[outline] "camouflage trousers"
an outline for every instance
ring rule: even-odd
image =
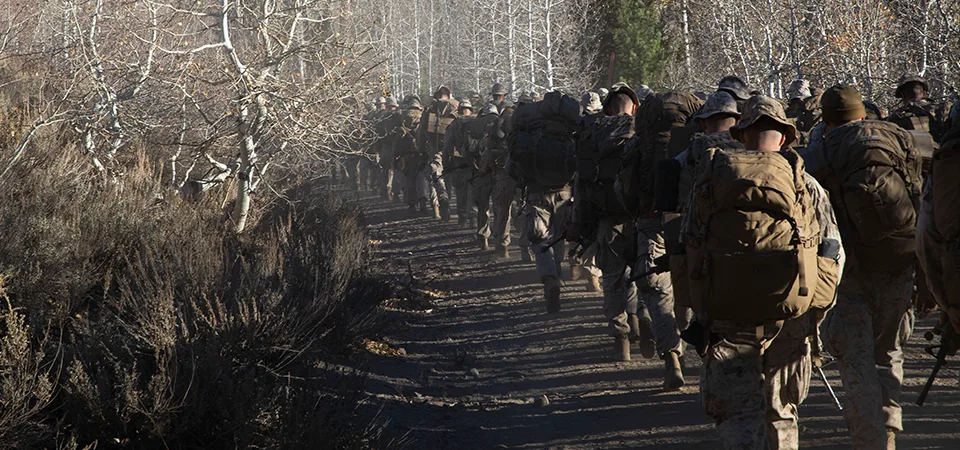
[[[542,280],[547,277],[560,278],[560,266],[565,254],[565,242],[563,238],[548,250],[543,245],[557,236],[562,236],[566,229],[572,204],[571,200],[572,194],[571,189],[567,188],[556,192],[527,192],[524,215],[526,220],[524,230],[532,248],[538,274]]]
[[[635,245],[635,238],[632,224],[625,224],[623,220],[608,218],[601,218],[598,223],[595,243],[597,247],[595,262],[601,273],[601,283],[603,290],[603,304],[604,314],[608,322],[609,335],[616,337],[629,334],[628,314],[638,314],[642,321],[649,323],[651,320],[645,306],[638,303],[636,284],[628,282],[632,272],[627,262],[631,257],[632,249]]]
[[[712,331],[723,338],[718,343],[710,347],[704,356],[700,385],[702,405],[707,415],[714,419],[723,449],[734,450],[797,449],[799,445],[798,420],[798,408],[808,395],[812,368],[810,349],[808,338],[814,325],[807,314],[796,319],[785,321],[778,335],[775,325],[766,326],[760,334],[756,328],[725,322],[714,322]]]
[[[600,277],[602,276],[602,272],[596,264],[596,256],[599,246],[594,242],[590,242],[586,249],[581,249],[579,256],[575,255],[571,258],[571,264],[577,265],[590,274],[590,276]]]
[[[692,319],[692,310],[686,308],[676,313],[671,276],[668,273],[650,275],[637,280],[636,285],[640,298],[645,305],[652,320],[653,329],[658,354],[662,357],[670,351],[682,355],[682,346],[680,338],[680,331],[686,329]],[[636,270],[640,272],[649,272],[655,268],[655,259],[666,254],[665,242],[660,218],[646,218],[638,220],[636,224],[637,257]]]
[[[461,168],[453,171],[445,172],[444,178],[447,183],[452,186],[456,199],[456,204],[458,220],[461,224],[465,223],[472,217],[476,215],[478,210],[473,199],[473,192],[470,181],[476,171],[472,168]]]
[[[902,414],[899,402],[903,377],[903,346],[912,334],[914,318],[912,308],[914,276],[912,267],[893,273],[863,274],[854,265],[848,262],[839,289],[838,301],[825,319],[822,329],[825,348],[837,358],[845,392],[844,403],[844,415],[851,433],[854,448],[861,449],[885,448],[886,429],[902,430]]]
[[[936,301],[942,307],[949,305],[960,308],[960,244],[949,245],[937,228],[934,218],[934,207],[932,199],[931,185],[928,183],[925,189],[924,196],[916,227],[917,239],[917,255],[925,277],[926,285]]]
[[[511,227],[512,208],[517,192],[516,182],[507,174],[506,170],[498,168],[494,174],[494,180],[491,198],[493,205],[493,223],[491,231],[491,236],[499,246],[508,247],[511,242]]]
[[[472,200],[477,213],[477,235],[482,237],[489,238],[491,234],[490,211],[490,202],[493,189],[494,181],[492,173],[484,176],[475,178],[471,185]]]
[[[444,181],[441,177],[443,170],[443,165],[441,156],[438,152],[430,158],[426,166],[417,174],[416,181],[416,189],[418,200],[424,200],[429,205],[436,206],[440,203],[449,203],[449,198]]]

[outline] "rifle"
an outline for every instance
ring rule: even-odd
[[[941,368],[946,365],[946,360],[947,356],[955,356],[960,346],[960,337],[954,329],[948,320],[942,327],[936,328],[932,331],[925,334],[926,341],[933,341],[935,335],[940,335],[940,344],[926,347],[925,351],[936,359],[933,369],[916,402],[918,406],[922,406]]]
[[[828,380],[821,366],[821,364],[815,363],[814,367],[818,373],[821,380],[824,384],[833,400],[834,404],[838,409],[839,411],[843,411],[843,407],[837,395]]]

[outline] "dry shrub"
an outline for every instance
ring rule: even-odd
[[[298,185],[259,212],[260,222],[242,237],[231,233],[218,203],[211,198],[194,205],[164,191],[146,158],[142,158],[116,183],[105,180],[73,152],[37,151],[0,183],[0,221],[5,237],[0,242],[0,268],[10,305],[0,349],[4,369],[17,372],[0,387],[0,444],[76,447],[85,445],[175,448],[379,448],[392,444],[382,434],[381,422],[361,417],[356,409],[362,394],[362,379],[356,374],[341,375],[324,369],[323,361],[378,331],[382,322],[381,305],[390,288],[365,268],[370,251],[360,212],[313,184]],[[17,440],[19,436],[34,436],[33,441]]]

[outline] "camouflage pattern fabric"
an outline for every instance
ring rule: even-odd
[[[701,400],[705,412],[716,421],[716,426],[723,448],[732,450],[799,449],[798,406],[807,398],[812,370],[809,344],[807,338],[812,332],[813,325],[808,314],[785,322],[780,330],[774,325],[767,325],[759,338],[756,328],[743,324],[717,321],[712,330],[723,337],[720,342],[710,347],[703,359],[704,363],[700,380]]]
[[[532,192],[527,194],[525,205],[525,230],[528,240],[532,245],[537,271],[540,278],[551,277],[559,279],[559,268],[565,254],[565,241],[561,240],[548,250],[544,251],[542,244],[565,232],[565,228],[572,203],[572,191],[568,188],[554,192]]]
[[[681,355],[682,351],[680,331],[686,328],[692,319],[692,310],[684,309],[682,317],[676,317],[671,277],[669,273],[660,273],[638,279],[636,285],[639,295],[650,314],[657,346],[657,352],[662,357],[671,351]],[[666,247],[660,218],[645,218],[637,221],[636,226],[638,258],[636,268],[638,272],[648,272],[655,268],[655,259],[666,254]]]
[[[517,190],[516,181],[508,175],[505,169],[498,168],[494,173],[494,181],[491,199],[493,203],[493,214],[494,220],[491,233],[497,244],[504,247],[508,247],[511,242],[511,234],[510,229],[512,213],[512,207]]]
[[[914,288],[914,271],[912,267],[893,273],[863,273],[857,270],[855,259],[845,267],[846,273],[840,284],[837,304],[825,320],[823,331],[824,343],[828,351],[838,359],[845,392],[845,415],[855,448],[877,448],[874,444],[885,438],[885,429],[902,430],[902,414],[899,400],[903,377],[903,346],[912,333],[914,318],[912,307],[912,296]]]
[[[603,288],[603,307],[605,316],[608,321],[608,330],[611,336],[617,337],[628,334],[630,330],[627,319],[628,314],[637,314],[639,310],[637,290],[634,283],[628,283],[631,273],[627,264],[630,247],[634,245],[632,225],[610,218],[599,218],[595,242],[597,246],[596,263],[601,272],[601,284]]]
[[[934,218],[933,186],[932,177],[928,176],[925,180],[925,185],[923,199],[917,225],[917,254],[925,275],[928,288],[936,301],[942,308],[947,306],[960,307],[960,267],[956,264],[960,259],[952,253],[960,251],[956,246],[949,246],[947,241],[937,227]]]
[[[443,170],[442,154],[438,153],[434,153],[427,165],[417,174],[416,185],[417,194],[419,200],[425,200],[428,205],[436,206],[441,202],[449,202],[449,198],[444,181],[441,177]]]
[[[474,206],[477,212],[477,236],[487,238],[491,236],[490,209],[490,202],[492,194],[494,182],[492,173],[484,176],[475,178],[471,185],[471,197]]]

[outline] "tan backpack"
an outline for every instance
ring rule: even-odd
[[[724,320],[758,323],[796,318],[812,307],[823,308],[830,306],[834,299],[838,268],[834,259],[817,257],[821,241],[815,208],[806,188],[802,158],[790,149],[782,152],[726,151],[711,148],[704,156],[702,170],[696,183],[691,215],[685,228],[686,261],[671,261],[672,266],[686,269],[688,286],[682,286],[681,293],[688,294],[691,305],[699,317],[707,321]]]
[[[817,149],[824,164],[814,175],[830,193],[846,248],[851,248],[861,270],[868,272],[878,272],[902,270],[912,264],[916,257],[915,227],[922,183],[922,160],[910,134],[892,122],[865,120],[843,125],[825,134],[824,146]]]
[[[948,242],[954,242],[960,239],[960,181],[960,131],[960,127],[954,127],[954,129],[944,137],[944,143],[933,156],[933,185],[934,219],[938,230]]]

